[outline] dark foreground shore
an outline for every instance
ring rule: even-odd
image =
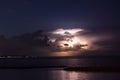
[[[120,67],[67,67],[63,69],[66,71],[72,71],[85,72],[120,72]]]
[[[6,66],[4,67],[0,67],[0,69],[32,69],[39,68],[37,69],[48,68],[59,68],[63,69],[67,66],[28,66],[30,67],[26,66],[19,67],[17,66],[18,67],[11,66],[7,66],[9,67]]]
[[[40,69],[54,68],[60,68],[64,70],[65,71],[69,71],[82,72],[120,72],[120,67],[74,67],[60,66],[31,66],[27,67],[0,67],[0,69],[37,69],[35,68]]]

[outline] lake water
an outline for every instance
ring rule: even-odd
[[[115,73],[115,72],[110,72],[109,74],[108,72],[74,72],[74,71],[68,72],[68,71],[65,71],[62,68],[39,68],[39,69],[0,69],[0,80],[120,80],[120,73],[119,72]],[[30,66],[30,63],[31,65],[42,65],[43,66],[43,65],[66,65],[66,66],[78,66],[79,65],[79,66],[119,66],[120,64],[119,61],[120,59],[119,58],[81,58],[81,59],[79,59],[78,58],[76,59],[76,58],[70,58],[70,59],[63,58],[63,59],[56,59],[56,58],[55,59],[45,59],[43,58],[43,59],[29,59],[28,61],[27,60],[24,60],[22,59],[22,60],[18,60],[18,61],[21,61],[21,62],[19,62],[19,63],[17,62],[17,60],[15,62],[14,59],[11,59],[9,60],[9,59],[7,59],[8,62],[7,63],[10,63],[8,65],[10,65],[12,61],[14,63],[18,65],[21,65],[22,63],[24,66],[25,64],[27,65]],[[4,63],[5,60],[3,60],[1,64]],[[23,62],[27,62],[23,64]],[[26,64],[26,63],[28,63],[28,64]],[[18,63],[18,64],[17,63]],[[14,65],[14,64],[13,64]]]

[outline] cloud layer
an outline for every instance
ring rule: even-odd
[[[41,30],[31,33],[21,34],[23,35],[14,36],[9,38],[5,38],[5,36],[1,35],[0,38],[0,55],[27,55],[32,56],[30,55],[39,56],[72,56],[84,54],[90,55],[89,54],[97,53],[96,54],[102,51],[101,53],[104,54],[104,51],[111,51],[109,52],[115,51],[119,51],[119,45],[116,44],[118,44],[120,39],[115,36],[115,35],[107,33],[98,33],[88,29],[75,28],[69,29],[64,29],[60,28],[62,29],[57,29],[46,33]],[[110,53],[113,54],[115,53]]]

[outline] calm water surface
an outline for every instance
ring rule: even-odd
[[[3,80],[120,80],[120,73],[100,73],[84,72],[68,72],[58,69],[59,70],[55,69],[29,69],[19,70],[12,69],[8,70],[0,70],[0,79]]]
[[[102,73],[98,72],[69,72],[65,71],[60,68],[58,68],[60,69],[56,68],[48,69],[50,68],[46,68],[44,69],[0,69],[0,80],[120,80],[120,73],[114,73],[100,72]],[[108,59],[104,58],[103,60],[103,58],[97,59],[99,58],[95,59],[86,59],[82,58],[84,59],[49,59],[31,60],[33,59],[26,61],[27,62],[23,64],[23,62],[25,62],[25,60],[21,61],[22,62],[17,65],[21,65],[21,64],[30,66],[31,65],[58,65],[75,66],[77,65],[82,66],[118,66],[120,65],[119,61],[120,59]],[[7,65],[11,65],[11,62],[17,64],[17,62],[11,59],[9,60],[5,60],[7,61]],[[0,61],[3,63],[0,63],[1,65],[6,62],[5,61],[4,59],[3,61]],[[29,64],[26,64],[27,63]]]

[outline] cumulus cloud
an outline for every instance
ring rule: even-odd
[[[45,33],[41,30],[31,33],[21,34],[23,35],[16,36],[9,38],[5,38],[4,36],[0,36],[0,55],[27,55],[44,56],[70,56],[81,55],[82,52],[84,54],[89,53],[97,53],[101,51],[99,50],[108,50],[108,47],[110,51],[111,50],[116,48],[117,49],[118,47],[114,41],[115,37],[112,36],[114,35],[104,34],[99,34],[95,33],[90,30],[78,28],[66,29],[61,28],[59,29],[58,29],[51,31],[47,33]],[[118,40],[117,40],[118,42],[120,41]],[[112,47],[111,44],[112,45],[114,46]],[[111,48],[110,48],[111,45],[112,48]]]
[[[50,41],[55,45],[53,46],[56,46],[60,49],[66,50],[67,49],[71,50],[78,49],[78,50],[82,49],[86,49],[87,51],[87,49],[92,50],[97,48],[97,46],[93,44],[95,41],[102,39],[102,37],[94,36],[89,34],[85,34],[85,35],[82,33],[87,33],[87,30],[79,28],[74,28],[72,29],[57,29],[53,31],[49,32],[51,33],[50,37]]]

